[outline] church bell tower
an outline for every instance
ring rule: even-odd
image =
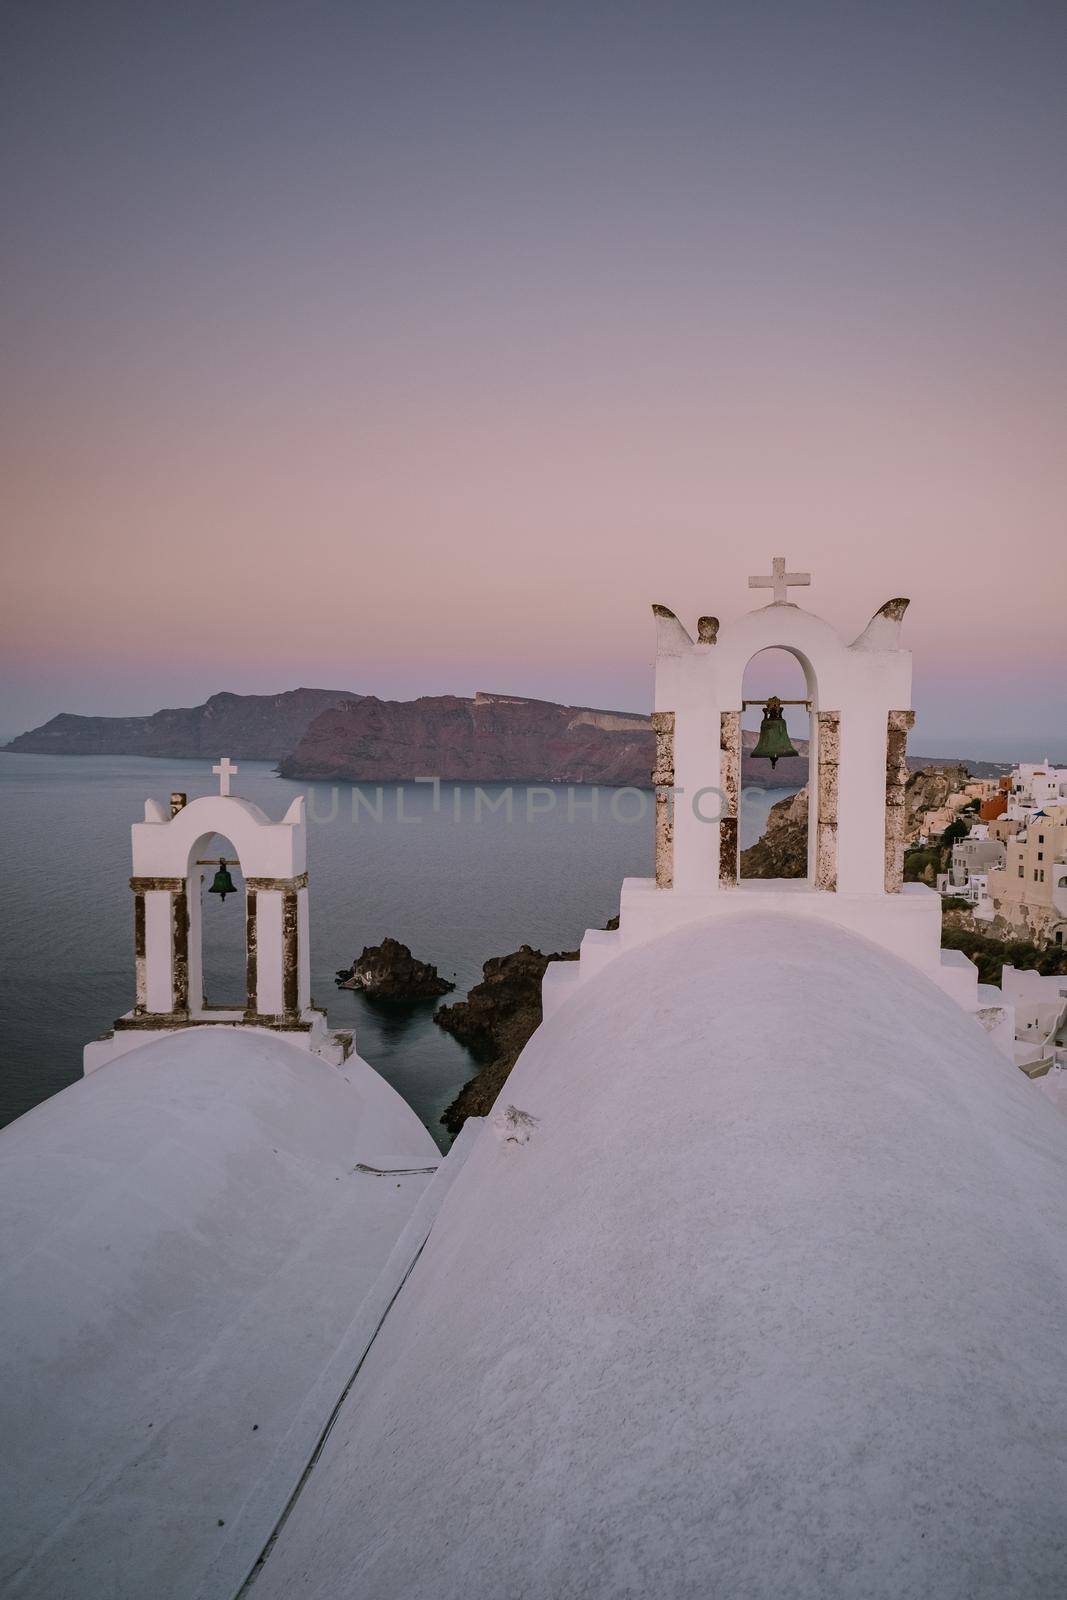
[[[586,933],[579,963],[551,967],[545,981],[546,1015],[577,984],[619,954],[680,926],[757,911],[834,922],[920,968],[969,1011],[989,1002],[978,990],[976,969],[960,952],[941,950],[941,899],[931,888],[903,881],[908,733],[913,723],[911,654],[900,641],[908,599],[888,600],[850,643],[825,621],[790,598],[790,592],[811,585],[810,573],[788,571],[784,557],[775,557],[769,574],[750,577],[749,588],[770,591],[770,601],[725,623],[710,614],[699,617],[694,636],[671,609],[653,605],[656,631],[655,708],[655,876],[623,882],[618,931]],[[742,879],[739,871],[742,760],[743,681],[752,658],[771,647],[791,653],[801,668],[809,717],[807,874],[803,879]]]
[[[310,991],[309,914],[305,799],[298,795],[280,822],[273,822],[256,804],[229,791],[238,768],[225,756],[212,770],[219,777],[219,792],[186,801],[185,794],[173,793],[169,808],[151,798],[145,801],[144,819],[131,827],[135,990],[134,1007],[115,1021],[113,1033],[85,1047],[86,1073],[153,1037],[178,1028],[221,1026],[271,1030],[339,1063],[346,1045],[327,1032],[325,1014],[313,1006]],[[214,878],[208,891],[235,896],[232,913],[243,917],[245,937],[245,1002],[243,1007],[211,1006],[205,997],[202,950],[202,906],[206,880]],[[227,840],[236,855],[219,855],[217,839]],[[244,892],[234,885],[230,868],[238,869]]]

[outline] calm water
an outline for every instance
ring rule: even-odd
[[[603,925],[617,910],[621,878],[650,873],[652,856],[651,795],[635,820],[636,795],[586,789],[552,791],[553,809],[527,816],[526,790],[515,788],[511,823],[502,809],[476,817],[474,788],[445,786],[436,812],[429,786],[384,786],[378,822],[376,790],[366,785],[353,821],[353,788],[282,781],[269,763],[242,762],[234,788],[279,820],[297,792],[308,795],[313,995],[335,1026],[355,1027],[359,1052],[404,1096],[439,1139],[441,1112],[473,1070],[469,1053],[430,1021],[430,1004],[401,1015],[380,1012],[355,993],[335,989],[335,971],[388,933],[456,982],[456,999],[480,979],[483,960],[527,943],[545,950],[574,948],[585,928]],[[141,819],[146,795],[166,801],[174,788],[195,796],[216,791],[207,763],[135,758],[0,755],[0,816],[5,841],[17,842],[0,865],[3,914],[0,930],[0,1126],[80,1076],[82,1046],[133,1004],[129,823]],[[212,1003],[243,1002],[243,901],[205,896],[205,985]],[[788,791],[747,792],[742,821],[743,844],[760,837],[770,805]],[[498,800],[503,787],[489,785],[483,792]]]

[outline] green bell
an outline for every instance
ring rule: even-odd
[[[236,892],[234,883],[224,858],[219,859],[219,868],[210,887],[209,892],[220,895],[223,903],[227,894]]]
[[[790,739],[780,699],[773,695],[766,703],[758,741],[752,753],[754,758],[768,758],[773,770],[779,757],[799,755]]]

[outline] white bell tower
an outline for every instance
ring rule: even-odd
[[[939,895],[924,885],[903,882],[907,734],[913,721],[911,653],[900,642],[908,599],[888,600],[850,644],[824,620],[789,600],[789,589],[811,585],[811,573],[788,571],[784,557],[774,557],[770,574],[750,577],[749,588],[771,591],[771,602],[721,625],[713,615],[699,618],[695,639],[670,608],[654,605],[657,638],[654,724],[657,746],[653,783],[656,791],[655,877],[624,881],[618,931],[586,933],[579,963],[555,963],[546,974],[544,994],[547,1015],[572,988],[619,954],[684,924],[756,910],[834,922],[917,966],[969,1011],[1000,1004],[1000,991],[980,993],[975,966],[957,951],[941,951],[941,904]],[[802,668],[810,717],[808,871],[804,880],[741,879],[739,872],[743,680],[751,658],[771,647],[790,652]]]
[[[867,897],[877,904],[902,892],[904,794],[906,739],[911,723],[911,654],[899,644],[907,599],[889,600],[854,642],[847,645],[825,621],[786,599],[789,586],[810,584],[810,573],[786,573],[784,558],[774,558],[772,575],[749,578],[750,588],[772,588],[772,602],[721,627],[714,618],[702,619],[695,642],[672,611],[656,605],[657,647],[656,678],[657,784],[673,791],[671,805],[660,804],[656,882],[684,896],[767,891],[773,880],[739,884],[739,823],[744,673],[752,657],[772,647],[788,651],[802,667],[811,722],[809,761],[809,865],[807,881],[789,885],[792,893]]]
[[[280,822],[273,822],[257,805],[230,792],[230,780],[239,770],[226,756],[212,770],[219,778],[220,793],[186,801],[185,794],[172,794],[169,810],[154,799],[146,799],[144,820],[131,827],[135,986],[135,1006],[115,1021],[113,1034],[86,1047],[85,1072],[167,1030],[208,1025],[267,1029],[285,1034],[338,1061],[349,1041],[327,1034],[325,1016],[311,1001],[306,817],[304,796],[297,796]],[[238,866],[244,882],[246,996],[243,1008],[210,1006],[204,996],[202,949],[202,900],[205,872],[218,866]],[[208,850],[216,834],[230,841],[237,855],[221,861]]]

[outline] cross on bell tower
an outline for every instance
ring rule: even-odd
[[[811,582],[811,573],[787,573],[785,557],[773,557],[771,575],[749,576],[747,585],[751,588],[773,588],[773,604],[788,604],[787,589],[792,586],[808,586]]]
[[[239,771],[238,765],[231,763],[228,756],[223,756],[219,764],[212,767],[212,772],[219,776],[220,784],[219,792],[221,796],[230,796],[230,778]]]

